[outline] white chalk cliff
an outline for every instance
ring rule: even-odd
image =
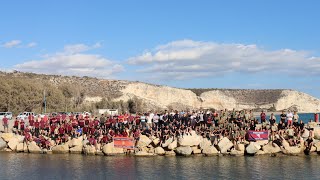
[[[49,83],[57,86],[61,84],[67,84],[81,87],[85,96],[84,102],[88,104],[98,102],[103,98],[110,100],[117,101],[122,100],[126,101],[130,99],[137,98],[142,100],[146,109],[154,109],[156,108],[167,109],[171,108],[180,110],[204,108],[227,109],[273,109],[277,110],[294,109],[300,112],[320,112],[320,100],[305,93],[292,90],[270,89],[261,90],[243,89],[184,89],[155,85],[139,82],[132,82],[121,80],[110,80],[86,77],[47,75],[20,72],[6,73],[0,71],[0,77],[19,78],[30,79],[35,82]]]
[[[290,109],[295,109],[301,112],[320,112],[320,100],[305,93],[292,90],[227,90],[219,89],[207,90],[198,95],[191,90],[182,89],[165,86],[158,86],[137,82],[133,82],[127,84],[121,91],[123,95],[115,100],[128,100],[134,97],[141,99],[144,103],[153,107],[166,108],[171,107],[177,109],[182,109],[186,108],[195,109],[202,107],[205,108],[226,109],[256,109],[260,108],[267,109],[273,107],[277,110]]]

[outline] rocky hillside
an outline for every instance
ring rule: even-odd
[[[166,109],[170,108],[177,109],[196,109],[200,108],[231,109],[271,109],[279,111],[285,109],[294,109],[303,112],[316,112],[320,111],[320,100],[307,94],[292,90],[261,90],[239,89],[182,89],[165,86],[161,86],[138,82],[133,82],[117,80],[109,80],[86,77],[74,77],[51,75],[44,75],[29,73],[23,73],[19,72],[7,73],[1,72],[0,75],[7,78],[27,79],[38,83],[47,84],[59,87],[62,83],[77,89],[81,89],[81,93],[84,94],[84,99],[81,103],[91,104],[92,103],[97,103],[104,99],[115,102],[126,102],[130,100],[138,100],[143,102],[144,109]]]
[[[320,100],[307,94],[292,90],[261,90],[239,89],[208,89],[200,93],[197,93],[202,90],[196,89],[181,89],[164,86],[156,86],[138,82],[134,83],[129,83],[121,92],[124,94],[118,99],[126,100],[134,96],[142,99],[150,104],[156,104],[163,108],[174,107],[172,108],[183,109],[188,108],[192,109],[200,107],[210,109],[208,108],[223,109],[225,108],[230,109],[275,109],[276,111],[287,109],[297,110],[301,112],[316,112],[320,111]]]

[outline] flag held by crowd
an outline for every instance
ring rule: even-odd
[[[253,141],[264,140],[268,140],[269,135],[268,132],[269,131],[255,131],[251,130],[247,132],[247,136],[249,141]]]
[[[132,149],[134,149],[134,138],[126,137],[115,137],[113,138],[114,142],[114,147],[117,148]]]

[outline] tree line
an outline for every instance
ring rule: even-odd
[[[77,84],[65,83],[57,85],[50,84],[50,82],[38,81],[34,78],[20,77],[12,77],[2,76],[0,79],[0,111],[5,112],[12,112],[16,115],[21,112],[28,111],[39,113],[43,113],[46,106],[46,112],[76,112],[89,111],[93,112],[97,109],[119,109],[120,112],[129,112],[131,113],[142,112],[144,105],[142,101],[136,98],[131,99],[127,101],[113,101],[111,97],[102,98],[101,101],[94,103],[88,103],[84,102],[86,94],[85,90],[81,88],[81,84]]]

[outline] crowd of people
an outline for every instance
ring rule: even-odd
[[[301,144],[301,136],[304,132],[305,128],[303,121],[299,119],[299,115],[295,112],[282,113],[278,121],[273,113],[268,120],[266,114],[263,110],[258,119],[251,110],[236,111],[236,110],[229,111],[225,109],[220,111],[191,111],[187,112],[183,111],[173,111],[153,112],[132,114],[126,113],[114,116],[102,114],[98,117],[87,114],[70,115],[64,114],[46,115],[42,117],[40,115],[35,117],[31,115],[23,119],[15,118],[12,131],[25,137],[25,142],[35,141],[40,147],[50,149],[52,145],[52,139],[57,145],[65,143],[73,138],[81,137],[91,145],[98,147],[97,144],[103,145],[112,141],[114,137],[133,137],[137,142],[142,134],[151,137],[156,137],[160,139],[160,144],[165,143],[167,139],[188,136],[193,131],[205,138],[208,138],[215,146],[223,137],[227,137],[234,143],[244,143],[246,139],[247,130],[262,131],[269,131],[269,140],[280,146],[283,139],[287,139],[291,146],[295,146]],[[5,131],[8,131],[8,120],[5,116],[2,121]],[[312,141],[308,139],[307,147],[312,145]],[[313,135],[310,133],[311,139]]]

